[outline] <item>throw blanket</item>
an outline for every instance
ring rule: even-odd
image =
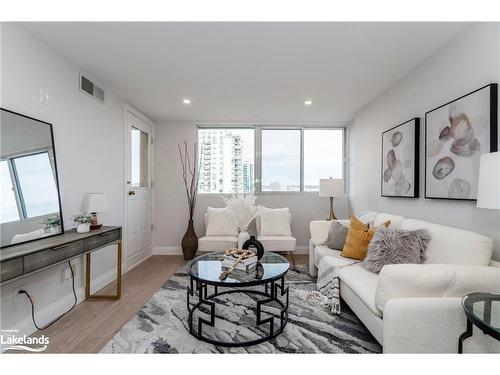
[[[339,266],[338,262],[338,258],[326,256],[321,259],[318,268],[317,291],[303,292],[298,297],[307,302],[313,304],[319,304],[328,308],[335,314],[340,315],[341,311],[340,296],[340,283],[338,273],[342,268],[359,262],[359,260],[345,258],[345,262]]]
[[[326,304],[334,314],[341,314],[340,293],[340,282],[338,274],[342,268],[360,262],[357,260],[346,259],[346,262],[340,265],[336,261],[335,257],[324,256],[321,260],[318,266],[318,271],[317,288],[319,292],[327,298]]]

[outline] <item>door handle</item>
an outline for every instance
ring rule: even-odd
[[[130,190],[128,193],[129,196],[131,196],[135,195],[135,191],[134,190]]]

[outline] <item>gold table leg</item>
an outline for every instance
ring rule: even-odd
[[[107,295],[91,294],[90,288],[91,280],[91,253],[86,254],[86,276],[85,295],[86,299],[120,299],[121,295],[121,281],[122,251],[122,245],[121,241],[117,243],[117,267],[116,290],[116,294],[112,295]]]

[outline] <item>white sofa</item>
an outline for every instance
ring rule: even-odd
[[[407,230],[424,228],[429,230],[432,238],[428,246],[426,263],[421,265],[407,264],[385,266],[379,275],[368,271],[359,263],[342,268],[339,272],[341,297],[349,306],[383,347],[385,353],[457,353],[458,337],[466,330],[466,319],[461,304],[461,296],[473,292],[500,292],[500,263],[491,260],[493,244],[492,239],[476,233],[460,229],[384,213],[366,212],[357,217],[362,221],[377,226],[389,219],[393,225]],[[326,241],[331,223],[327,221],[314,221],[310,223],[309,268],[311,275],[317,275],[317,268],[322,257],[333,257],[334,262],[340,265],[346,262],[339,251],[330,249],[322,244]],[[500,352],[500,343],[474,328],[474,335],[464,341],[464,352]],[[349,220],[338,220],[348,227]]]

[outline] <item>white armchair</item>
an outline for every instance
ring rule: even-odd
[[[204,218],[204,222],[206,231],[206,235],[198,240],[198,251],[203,252],[220,251],[225,249],[237,247],[237,230],[235,225],[231,226],[232,221],[229,218],[226,222],[220,213],[222,209],[213,209],[209,207],[209,212],[205,213]],[[221,218],[223,222],[220,224]],[[211,219],[214,222],[210,222]]]
[[[295,268],[294,252],[296,247],[296,238],[292,236],[290,228],[292,220],[292,216],[291,213],[288,213],[289,220],[288,221],[288,231],[290,235],[285,234],[286,230],[272,234],[272,231],[268,233],[262,232],[262,225],[261,221],[262,219],[260,214],[256,215],[255,221],[257,232],[257,239],[263,244],[265,251],[282,252],[286,252],[290,258],[292,262],[293,267]]]

